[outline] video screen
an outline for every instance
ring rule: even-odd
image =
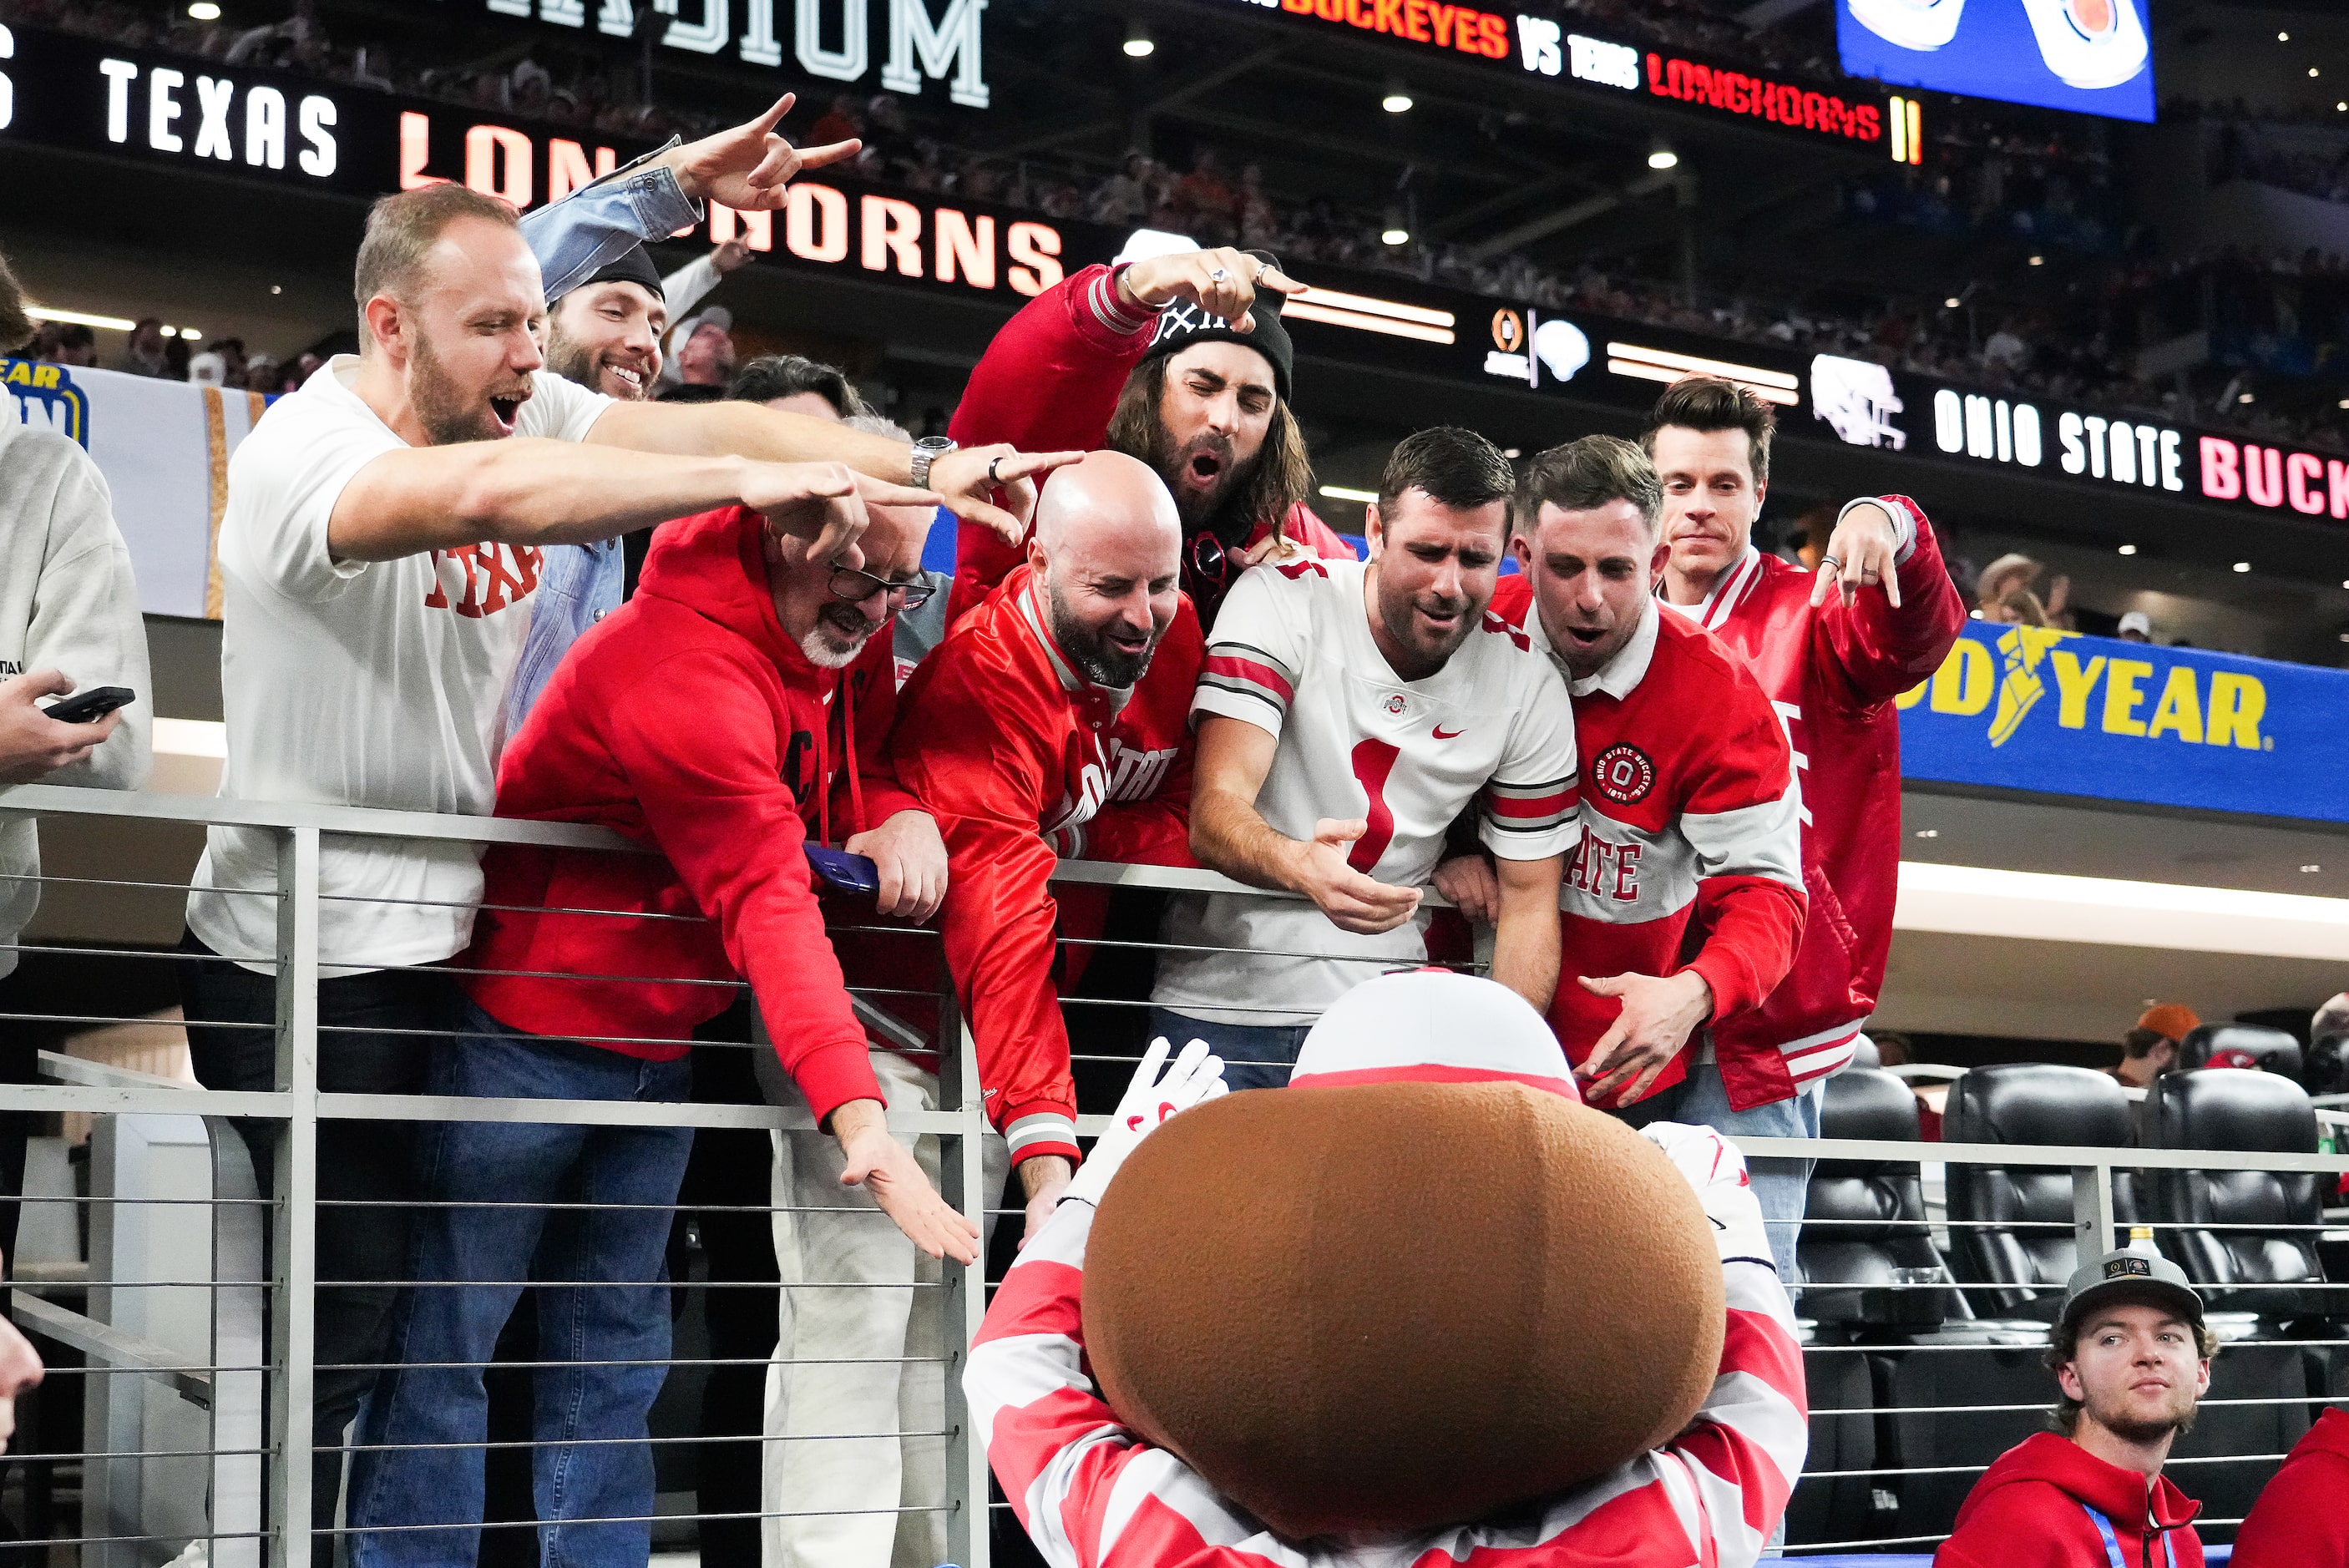
[[[2147,122],[2157,116],[2147,9],[2150,0],[1837,0],[1838,46],[1845,71],[1887,83]]]

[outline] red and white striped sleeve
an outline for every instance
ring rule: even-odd
[[[1571,704],[1568,691],[1546,656],[1526,651],[1517,655],[1510,669],[1519,681],[1511,733],[1498,768],[1483,789],[1478,837],[1496,857],[1520,861],[1539,860],[1569,852],[1580,839],[1579,767]]]
[[[1737,1153],[1707,1130],[1681,1130],[1712,1140],[1703,1149],[1671,1150],[1681,1165],[1710,1159],[1719,1175],[1700,1189],[1723,1245],[1728,1322],[1718,1375],[1694,1421],[1671,1443],[1555,1499],[1536,1520],[1447,1527],[1402,1549],[1392,1543],[1353,1549],[1285,1542],[1221,1498],[1182,1461],[1123,1429],[1086,1373],[1081,1338],[1081,1264],[1092,1208],[1065,1202],[1009,1272],[992,1303],[964,1375],[971,1416],[1010,1504],[1050,1568],[1388,1568],[1437,1553],[1485,1568],[1554,1568],[1565,1562],[1604,1562],[1620,1568],[1743,1568],[1757,1560],[1783,1514],[1807,1447],[1806,1392],[1790,1305],[1774,1271],[1760,1214]]]
[[[1206,639],[1206,655],[1190,711],[1194,726],[1205,713],[1240,719],[1279,736],[1305,665],[1310,611],[1298,580],[1302,576],[1328,577],[1318,562],[1308,561],[1244,572],[1227,592]]]

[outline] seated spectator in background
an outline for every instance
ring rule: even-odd
[[[2337,1407],[2323,1409],[2267,1483],[2237,1535],[2230,1562],[2239,1568],[2349,1568],[2349,1409]]]
[[[1982,609],[1980,618],[1993,624],[2044,626],[2049,624],[2047,612],[2036,594],[2024,587],[2010,588],[1999,602]]]
[[[2069,577],[2059,574],[2051,580],[2043,600],[2034,591],[2044,568],[2042,563],[2025,555],[2012,552],[1993,561],[1980,573],[1976,584],[1977,604],[1981,618],[1993,622],[2071,627],[2068,607]],[[2025,601],[2015,601],[2017,593],[2024,592],[2028,605],[2035,608],[2038,619],[2024,619]]]
[[[780,411],[802,414],[817,418],[842,421],[872,412],[841,369],[792,354],[755,357],[741,366],[728,395],[734,399],[759,403]]]
[[[17,422],[13,407],[0,406],[0,788],[26,783],[136,789],[148,779],[153,697],[146,635],[129,551],[112,514],[109,487],[85,449],[65,434]],[[36,820],[30,816],[0,817],[0,1016],[29,1010],[10,1001],[8,978],[18,967],[18,945],[39,904],[41,864]],[[0,1111],[0,1278],[15,1256],[18,1206],[32,1112]],[[68,724],[48,717],[39,700],[109,686],[128,687],[136,695],[131,703],[88,723]],[[22,292],[5,257],[0,257],[0,357],[10,355],[35,335]],[[20,1024],[0,1020],[0,1083],[30,1084],[36,1080],[37,1040]],[[13,1369],[18,1339],[0,1334],[0,1375]],[[8,1376],[0,1376],[0,1398],[15,1391]]]
[[[2132,1028],[2122,1037],[2123,1060],[2107,1071],[2127,1088],[2148,1088],[2155,1078],[2176,1069],[2179,1048],[2185,1036],[2199,1026],[2199,1016],[2182,1004],[2162,1003],[2147,1009]]]
[[[162,336],[160,318],[147,315],[134,325],[128,340],[123,359],[116,367],[126,374],[150,377],[167,377],[170,374],[166,338]]]
[[[1522,570],[1495,593],[1493,614],[1523,631],[1565,680],[1581,769],[1579,836],[1566,879],[1563,947],[1573,962],[1545,1010],[1591,1104],[1646,1120],[1699,1122],[1725,1109],[1718,1075],[1696,1071],[1700,1047],[1727,1054],[1771,1049],[1748,1040],[1716,1040],[1707,1024],[1758,1006],[1790,967],[1806,922],[1798,796],[1785,729],[1747,665],[1695,625],[1659,607],[1652,588],[1671,549],[1661,537],[1661,481],[1638,446],[1598,435],[1537,455],[1518,482],[1514,550]],[[1475,920],[1491,920],[1495,890],[1487,862],[1479,855],[1439,868],[1438,884]],[[1772,1235],[1783,1277],[1793,1278],[1793,1227]],[[1681,1103],[1701,1085],[1711,1100],[1684,1112]],[[1791,1101],[1785,1136],[1805,1135]]]
[[[872,507],[862,563],[773,536],[759,511],[739,505],[669,524],[653,546],[641,593],[581,640],[500,768],[500,815],[606,825],[658,856],[495,846],[484,858],[485,906],[476,921],[458,1038],[433,1042],[430,1089],[439,1094],[678,1102],[690,1099],[692,1031],[731,1000],[712,980],[748,979],[795,1097],[832,1139],[820,1185],[795,1201],[840,1204],[859,1186],[916,1249],[971,1262],[977,1236],[886,1128],[885,1098],[812,891],[803,840],[872,857],[881,871],[880,913],[922,921],[936,907],[947,861],[936,824],[885,773],[882,752],[895,705],[886,643],[876,640],[917,565],[929,505]],[[435,1124],[419,1140],[419,1187],[435,1206],[417,1224],[419,1282],[510,1280],[519,1258],[554,1280],[648,1282],[663,1278],[670,1220],[694,1138],[690,1130],[458,1122]],[[533,1460],[544,1557],[550,1562],[642,1563],[649,1546],[654,1467],[640,1439],[671,1348],[667,1286],[613,1283],[538,1289],[539,1344],[574,1366],[541,1369]],[[510,1283],[412,1292],[388,1358],[402,1363],[367,1406],[364,1442],[388,1445],[354,1468],[351,1509],[359,1563],[471,1563],[476,1532],[398,1528],[480,1520],[486,1405],[481,1372],[521,1292]],[[577,1191],[631,1209],[577,1220],[533,1207]],[[581,910],[702,918],[650,922],[570,913]]]
[[[2116,635],[2119,640],[2140,644],[2149,644],[2152,640],[2152,630],[2148,615],[2143,611],[2132,611],[2120,615]]]
[[[2045,1357],[2060,1390],[2054,1431],[2032,1436],[2000,1458],[1977,1482],[1958,1513],[1955,1531],[1935,1554],[1935,1568],[2075,1568],[2096,1563],[2203,1568],[2203,1550],[2192,1522],[2200,1507],[2161,1473],[2174,1441],[2189,1430],[2209,1382],[2218,1338],[2205,1326],[2202,1303],[2178,1265],[2157,1254],[2147,1239],[2087,1264],[2074,1274]]]
[[[77,323],[46,322],[42,325],[32,353],[39,361],[78,367],[96,367],[98,359],[95,334],[87,325]]]
[[[363,354],[338,357],[272,410],[233,457],[218,550],[224,596],[225,796],[473,814],[492,810],[500,711],[523,635],[544,545],[595,540],[716,506],[753,505],[777,531],[853,561],[865,504],[936,500],[994,512],[988,464],[1017,456],[1003,448],[952,454],[929,467],[930,492],[900,488],[914,468],[897,444],[757,407],[675,408],[616,402],[541,370],[542,271],[507,204],[446,183],[388,197],[373,210],[354,272]],[[470,845],[329,843],[321,859],[320,1085],[330,1091],[413,1093],[424,1080],[415,1037],[453,1030],[459,996],[438,964],[466,947],[482,884]],[[312,1440],[321,1448],[310,1518],[330,1525],[339,1489],[341,1437],[372,1382],[398,1291],[381,1284],[405,1269],[411,1160],[388,1123],[320,1162],[320,1199],[385,1202],[366,1225],[320,1224],[317,1359]],[[196,1077],[214,1088],[269,1088],[276,1080],[274,1021],[277,846],[269,833],[224,826],[212,830],[191,889],[181,978]],[[704,194],[742,210],[774,203],[797,159],[771,131],[781,105],[754,122],[661,154],[626,179],[626,222],[681,228]],[[637,239],[589,222],[579,244],[556,243],[558,288],[567,289]],[[600,211],[594,185],[543,214],[559,226]],[[274,1137],[259,1129],[248,1140],[262,1188],[271,1184]],[[1033,490],[1016,477],[1008,494],[1024,509]]]
[[[668,340],[677,369],[678,385],[660,393],[664,401],[709,401],[722,398],[735,374],[736,354],[730,333],[732,319],[730,311],[715,306],[679,324]]]
[[[1428,962],[1422,900],[1454,823],[1478,801],[1477,837],[1497,860],[1492,976],[1542,1011],[1551,1007],[1559,975],[1559,890],[1566,855],[1578,837],[1575,727],[1563,681],[1526,634],[1488,612],[1508,535],[1514,476],[1500,450],[1472,430],[1439,427],[1407,437],[1392,451],[1366,516],[1370,562],[1289,561],[1244,573],[1218,615],[1193,707],[1199,748],[1189,841],[1200,862],[1249,886],[1302,893],[1305,901],[1227,894],[1177,894],[1169,900],[1149,1028],[1154,1037],[1206,1039],[1224,1060],[1234,1089],[1285,1086],[1305,1033],[1327,1006],[1382,970]]]
[[[2312,1042],[2333,1034],[2349,1033],[2349,990],[2336,995],[2318,1008],[2312,1016],[2309,1037]]]
[[[1149,467],[1123,454],[1093,451],[1044,487],[1024,564],[956,628],[905,686],[891,753],[898,779],[935,815],[948,848],[951,877],[942,915],[945,953],[975,1045],[990,1121],[1006,1138],[1028,1202],[1029,1235],[1047,1218],[1078,1157],[1068,1033],[1055,988],[1057,902],[1048,883],[1059,857],[1183,866],[1192,862],[1187,845],[1192,779],[1189,710],[1204,653],[1195,616],[1176,585],[1181,531],[1173,499]]]
[[[662,278],[662,291],[668,319],[682,322],[705,297],[716,289],[725,277],[752,262],[754,254],[745,242],[731,238],[714,246],[710,251]],[[662,375],[665,385],[675,385],[677,377],[674,363],[664,366]],[[810,149],[810,155],[821,152],[823,149]]]
[[[194,385],[242,388],[247,386],[248,364],[242,340],[233,336],[212,341],[202,352],[191,356],[188,379]]]
[[[1998,368],[2011,375],[2020,371],[2028,360],[2030,350],[2020,334],[2014,317],[2003,318],[1982,346],[1982,355],[1985,366]]]
[[[1174,499],[1184,531],[1182,585],[1205,625],[1212,624],[1226,587],[1247,567],[1278,552],[1352,561],[1354,552],[1305,503],[1312,478],[1301,433],[1288,405],[1294,351],[1278,315],[1281,298],[1299,288],[1270,257],[1213,249],[1081,270],[1031,302],[999,330],[970,377],[948,432],[956,441],[1051,439],[1055,447],[1109,448],[1150,464]],[[965,529],[958,541],[952,619],[957,621],[1021,562],[1020,552]]]

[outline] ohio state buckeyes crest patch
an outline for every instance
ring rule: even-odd
[[[1601,752],[1589,766],[1592,788],[1605,799],[1619,805],[1634,805],[1645,798],[1654,787],[1656,772],[1653,763],[1640,748],[1627,742],[1619,742]]]

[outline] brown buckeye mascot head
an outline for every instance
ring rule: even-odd
[[[1172,1119],[1138,1146],[1106,1190],[1086,1248],[1083,1338],[1104,1395],[1125,1425],[1178,1455],[1216,1489],[1285,1537],[1423,1530],[1483,1516],[1599,1476],[1680,1432],[1701,1405],[1719,1364],[1725,1319],[1722,1270],[1701,1203],[1665,1154],[1625,1125],[1580,1103],[1554,1037],[1526,1002],[1492,982],[1427,970],[1366,983],[1331,1008],[1305,1041],[1290,1089],[1229,1094]]]

